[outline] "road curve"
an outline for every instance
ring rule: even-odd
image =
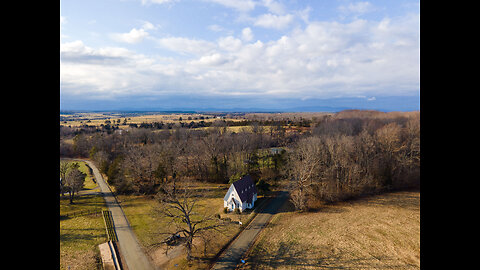
[[[288,198],[288,192],[281,192],[277,197],[273,198],[267,206],[262,209],[247,227],[220,256],[216,263],[211,269],[220,270],[235,269],[245,253],[254,242],[257,235],[268,223],[273,216]]]
[[[100,188],[108,208],[112,212],[112,216],[114,221],[114,225],[118,240],[117,244],[127,266],[129,270],[155,270],[155,268],[143,251],[124,213],[114,196],[109,187],[104,180],[101,174],[92,161],[84,159],[77,159],[81,161],[84,161],[91,167],[96,180]]]

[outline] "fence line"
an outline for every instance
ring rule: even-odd
[[[113,241],[114,242],[118,241],[113,222],[112,214],[111,211],[107,210],[103,210],[102,213],[103,216],[106,229],[107,236],[109,241]]]
[[[61,217],[76,217],[88,215],[93,214],[97,215],[102,213],[102,208],[94,208],[96,209],[82,210],[76,211],[65,214],[60,214]]]

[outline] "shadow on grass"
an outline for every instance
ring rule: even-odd
[[[349,212],[349,210],[343,207],[341,207],[333,205],[324,205],[326,206],[322,206],[315,208],[311,208],[306,211],[306,212],[311,213],[342,213]]]
[[[82,205],[88,206],[92,206],[101,207],[104,205],[104,201],[103,198],[102,198],[97,195],[82,195],[78,196],[76,194],[73,200],[73,205],[84,206]],[[70,197],[66,196],[64,197],[60,197],[60,200],[62,204],[69,204],[69,198]]]
[[[410,264],[403,264],[393,257],[383,256],[373,256],[352,258],[351,254],[347,252],[337,252],[333,254],[325,248],[326,252],[321,250],[315,253],[313,258],[308,258],[306,254],[303,249],[293,247],[294,243],[281,242],[279,248],[273,252],[262,249],[254,251],[247,259],[247,263],[238,269],[275,269],[279,268],[296,269],[302,269],[306,268],[311,269],[383,269],[419,269],[418,266]]]
[[[71,219],[69,218],[72,218],[66,215],[60,215],[60,219],[59,217],[60,221]]]
[[[99,229],[62,229],[60,235],[60,242],[67,243],[71,242],[84,241],[88,241],[95,240],[104,236],[100,233],[99,235]]]
[[[328,213],[343,213],[350,210],[343,207],[345,205],[352,204],[356,204],[374,207],[397,207],[415,211],[420,209],[420,192],[417,190],[401,190],[399,191],[385,192],[381,193],[367,194],[342,200],[337,202],[311,202],[306,212],[315,213],[323,212]],[[295,211],[293,204],[289,200],[290,208],[290,212]]]
[[[412,191],[414,192],[404,192],[400,191],[398,192],[386,193],[384,197],[376,197],[372,200],[366,199],[363,203],[370,206],[387,206],[391,207],[391,206],[403,208],[409,210],[420,210],[420,192]]]

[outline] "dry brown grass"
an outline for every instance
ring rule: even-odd
[[[206,239],[207,243],[206,254],[204,252],[205,243],[201,237],[195,239],[192,254],[195,260],[189,264],[186,260],[186,252],[181,248],[177,251],[173,251],[166,257],[165,252],[166,246],[158,243],[163,241],[166,236],[160,232],[168,232],[171,225],[165,217],[161,216],[158,211],[158,201],[150,196],[120,195],[116,197],[121,201],[121,205],[132,227],[142,246],[146,249],[148,254],[156,266],[162,269],[206,269],[210,261],[217,253],[232,237],[239,230],[240,226],[232,223],[221,229],[221,231],[211,231]],[[233,220],[237,220],[239,217],[232,214],[227,215],[223,213],[223,197],[228,189],[229,185],[224,184],[198,183],[194,183],[189,187],[195,190],[204,196],[197,201],[195,212],[196,211],[200,213],[215,214],[219,214],[223,217],[229,217]]]
[[[243,269],[391,269],[420,269],[420,192],[397,192],[334,205],[324,206],[315,212],[304,213],[288,212],[281,213],[274,218],[269,226],[262,232],[249,257]]]

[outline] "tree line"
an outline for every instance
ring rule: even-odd
[[[304,210],[321,201],[333,202],[389,190],[418,186],[420,179],[420,126],[419,117],[412,118],[382,119],[333,119],[328,123],[317,125],[312,131],[311,135],[300,139],[294,144],[288,160],[289,168],[288,176],[291,180],[291,199],[297,209]]]
[[[116,191],[122,193],[156,194],[163,183],[178,179],[188,179],[220,183],[229,183],[249,173],[263,191],[283,179],[288,179],[292,201],[297,209],[305,210],[319,201],[336,201],[376,192],[419,185],[420,151],[420,112],[386,113],[371,111],[345,111],[340,113],[308,118],[297,117],[280,120],[270,120],[260,117],[243,122],[251,128],[236,132],[229,131],[226,127],[236,121],[219,120],[211,123],[209,129],[199,130],[176,124],[170,129],[147,126],[132,128],[122,133],[102,131],[97,129],[83,130],[60,126],[60,155],[67,156],[89,157],[95,161],[110,183],[116,187]],[[284,128],[288,125],[307,128],[306,132],[288,131]],[[271,151],[280,147],[283,151]]]

